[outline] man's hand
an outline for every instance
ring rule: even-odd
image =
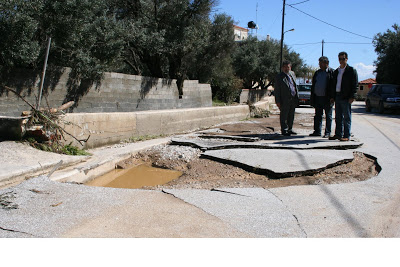
[[[355,99],[353,98],[349,98],[349,104],[352,104],[353,103]]]

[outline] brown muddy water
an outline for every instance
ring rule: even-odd
[[[127,169],[116,169],[106,174],[84,184],[86,185],[102,187],[123,188],[136,189],[141,188],[147,186],[153,186],[162,185],[168,182],[178,178],[182,175],[182,172],[178,171],[163,169],[159,168],[155,168],[145,164],[141,164]]]

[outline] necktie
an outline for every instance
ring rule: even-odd
[[[292,79],[290,75],[287,75],[287,79],[288,78],[291,91],[292,96],[295,96],[296,94],[296,92],[294,84]]]

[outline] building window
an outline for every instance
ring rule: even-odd
[[[360,86],[360,91],[363,91],[363,87],[365,86]]]

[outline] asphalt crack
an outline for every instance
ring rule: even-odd
[[[268,189],[264,189],[267,190],[269,192],[279,200],[285,207],[289,213],[293,216],[296,221],[299,228],[304,234],[307,239],[308,237],[307,232],[305,230],[302,226],[296,215],[291,212],[290,211],[290,210],[286,204],[284,203],[282,199],[281,199],[275,194],[269,190]]]
[[[4,228],[0,226],[0,230],[11,232],[26,234],[31,236],[35,236],[34,235],[21,231],[19,231],[11,229]]]

